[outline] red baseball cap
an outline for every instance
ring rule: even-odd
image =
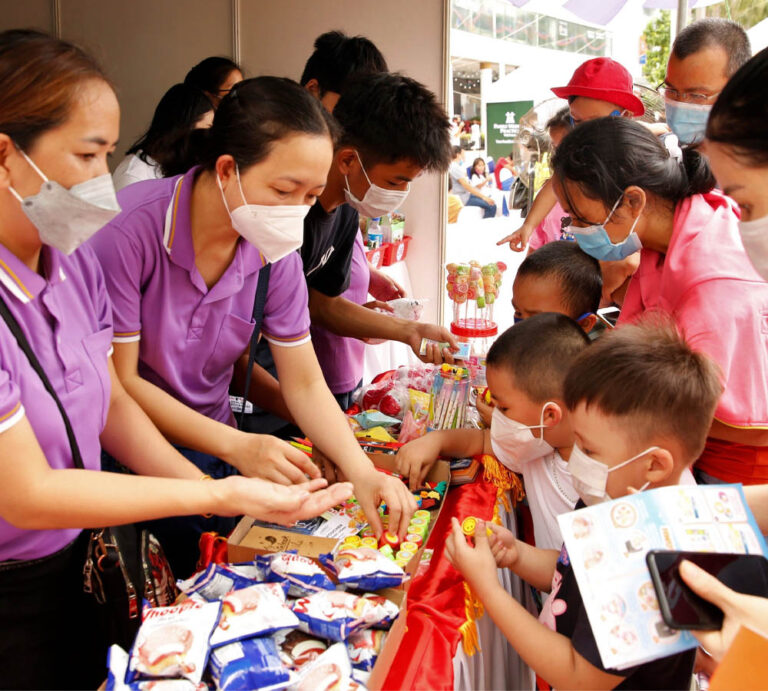
[[[577,68],[567,86],[552,88],[552,92],[560,98],[566,99],[572,96],[581,96],[609,102],[630,111],[636,116],[641,116],[645,113],[642,101],[634,94],[632,76],[621,64],[610,58],[601,57],[588,60]]]

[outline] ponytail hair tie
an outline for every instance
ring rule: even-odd
[[[678,137],[674,134],[670,133],[671,134],[664,135],[662,139],[664,145],[668,152],[670,158],[672,158],[681,164],[683,160],[683,153],[679,143]]]

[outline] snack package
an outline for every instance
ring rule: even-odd
[[[217,648],[211,652],[209,667],[210,676],[219,691],[247,691],[251,689],[276,690],[284,688],[295,680],[294,675],[282,665],[276,642],[270,638],[252,638],[233,643]]]
[[[286,667],[297,669],[314,660],[327,650],[328,642],[299,630],[279,631],[272,636],[278,648],[281,660]]]
[[[210,638],[210,644],[213,648],[246,638],[265,636],[277,630],[285,628],[296,628],[300,623],[286,603],[283,585],[276,583],[264,583],[228,593],[222,600],[219,621]]]
[[[386,302],[394,310],[391,314],[402,319],[417,321],[421,318],[426,303],[426,299],[403,298],[392,299]]]
[[[377,410],[374,409],[365,411],[354,416],[354,418],[364,431],[377,426],[387,427],[400,424],[400,420],[389,416]]]
[[[303,666],[298,673],[298,681],[290,687],[291,691],[348,691],[353,683],[352,676],[352,669],[346,648],[343,643],[338,643],[331,646],[315,660]]]
[[[347,648],[351,663],[353,667],[366,671],[371,671],[382,648],[386,634],[382,631],[369,629],[352,634],[347,641]]]
[[[209,638],[218,621],[221,608],[221,602],[210,602],[204,603],[188,600],[179,605],[152,608],[145,611],[144,618],[131,651],[126,680],[130,683],[143,678],[179,678],[186,679],[196,684],[200,683],[209,653]]]
[[[179,589],[190,597],[197,595],[210,602],[219,600],[228,593],[234,590],[250,587],[256,582],[250,577],[241,574],[239,570],[235,570],[227,565],[211,563],[206,569],[195,574],[187,580],[177,582]],[[239,569],[240,565],[235,568]]]
[[[387,626],[397,617],[399,610],[395,604],[383,597],[371,595],[359,596],[342,591],[321,591],[308,597],[297,600],[292,609],[299,619],[301,630],[336,641],[344,641],[353,633],[359,630],[376,626]]]
[[[125,682],[129,661],[129,654],[117,645],[112,645],[107,652],[108,674],[105,688],[107,691],[207,691],[208,687],[204,682],[197,684],[185,679],[169,679],[136,681],[129,684]]]
[[[300,555],[294,550],[269,555],[257,556],[255,562],[262,567],[268,582],[287,582],[289,586],[288,595],[295,597],[303,597],[319,590],[331,590],[335,588],[334,584],[326,574],[312,559]]]
[[[328,554],[320,556],[320,561],[334,572],[339,583],[351,588],[367,591],[374,591],[401,585],[407,577],[404,571],[378,550],[369,547],[349,548],[342,546],[335,555]]]

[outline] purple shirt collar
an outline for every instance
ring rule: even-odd
[[[58,250],[45,245],[41,248],[41,259],[45,275],[49,277],[48,279],[33,271],[2,244],[0,244],[0,282],[21,302],[25,304],[36,298],[48,284],[56,284],[66,279],[66,275],[61,265],[61,256]]]

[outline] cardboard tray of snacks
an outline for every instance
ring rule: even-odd
[[[339,540],[328,538],[320,538],[300,533],[254,525],[254,519],[246,516],[242,518],[228,540],[228,560],[233,563],[250,561],[258,554],[266,554],[288,550],[297,550],[299,554],[316,559],[322,554],[332,552]],[[384,643],[366,687],[374,691],[382,688],[406,629],[408,581],[399,588],[382,590],[377,593],[388,598],[400,608],[399,615],[388,632]],[[430,531],[416,554],[408,562],[405,571],[413,578],[422,560],[425,546],[445,501],[445,496],[437,509],[431,511]],[[425,481],[431,483],[445,482],[450,485],[449,463],[439,460],[430,470]],[[395,457],[392,453],[375,452],[367,454],[376,467],[395,473]]]

